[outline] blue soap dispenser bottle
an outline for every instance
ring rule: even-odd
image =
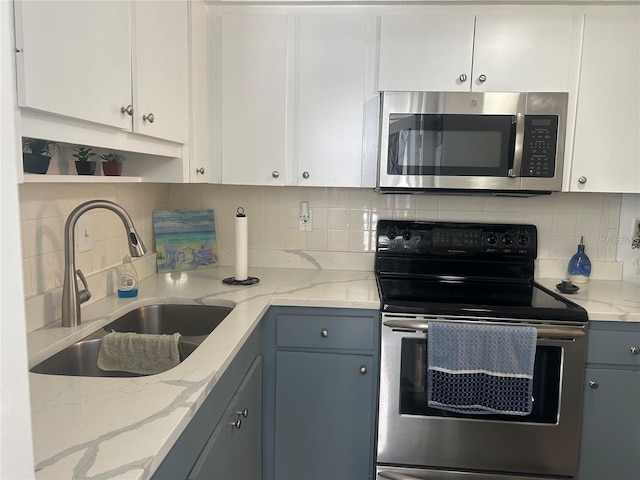
[[[131,261],[131,257],[126,255],[123,259],[123,263],[118,268],[118,296],[122,298],[127,298],[136,297],[138,293],[138,278],[136,270]]]
[[[570,259],[568,267],[568,279],[574,283],[585,284],[588,282],[591,271],[591,263],[589,258],[585,252],[585,246],[583,242],[583,237],[581,237],[579,245],[577,247],[577,251]]]

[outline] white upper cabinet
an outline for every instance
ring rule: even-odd
[[[287,184],[309,186],[361,186],[363,139],[363,124],[365,93],[367,21],[365,15],[306,15],[299,18],[297,124],[294,128],[297,159],[293,178],[287,178]]]
[[[18,102],[19,106],[89,121],[124,129],[131,129],[131,118],[121,110],[131,103],[131,86],[130,7],[128,2],[83,2],[15,1],[16,29]]]
[[[637,5],[633,8],[617,8],[617,13],[600,11],[587,14],[585,19],[584,40],[580,76],[572,167],[569,187],[569,191],[640,193],[640,142],[638,137],[640,129],[640,9]]]
[[[186,0],[168,1],[16,1],[16,48],[19,106],[100,124],[179,143],[188,142],[188,49]]]
[[[475,15],[383,15],[381,21],[379,71],[379,90],[386,91],[469,91],[470,85],[473,49]]]
[[[188,105],[188,33],[187,0],[174,1],[134,1],[133,80],[133,93],[134,101],[133,128],[134,132],[180,143],[188,143],[189,112]]]
[[[287,82],[287,17],[280,15],[230,15],[216,19],[221,21],[221,118],[222,182],[226,184],[267,185],[285,185]]]
[[[577,57],[581,28],[580,17],[569,14],[519,14],[450,15],[384,15],[381,20],[379,90],[425,91],[569,91],[572,85],[572,68]]]

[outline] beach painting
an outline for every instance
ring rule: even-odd
[[[171,210],[153,211],[153,219],[158,273],[178,272],[206,268],[216,267],[218,262],[214,215],[213,209],[203,210]]]

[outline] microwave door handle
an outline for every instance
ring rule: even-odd
[[[511,167],[508,171],[508,177],[517,177],[521,176],[521,172],[524,138],[524,116],[521,112],[516,115],[516,130],[513,163]]]

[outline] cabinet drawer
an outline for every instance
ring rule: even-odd
[[[640,333],[635,331],[612,331],[590,330],[588,334],[587,363],[630,365],[640,366],[640,354],[633,354],[632,349],[638,349],[636,352],[640,351]]]
[[[334,316],[284,315],[277,315],[277,347],[324,349],[341,349],[364,351],[372,351],[374,344],[374,319],[369,316]]]

